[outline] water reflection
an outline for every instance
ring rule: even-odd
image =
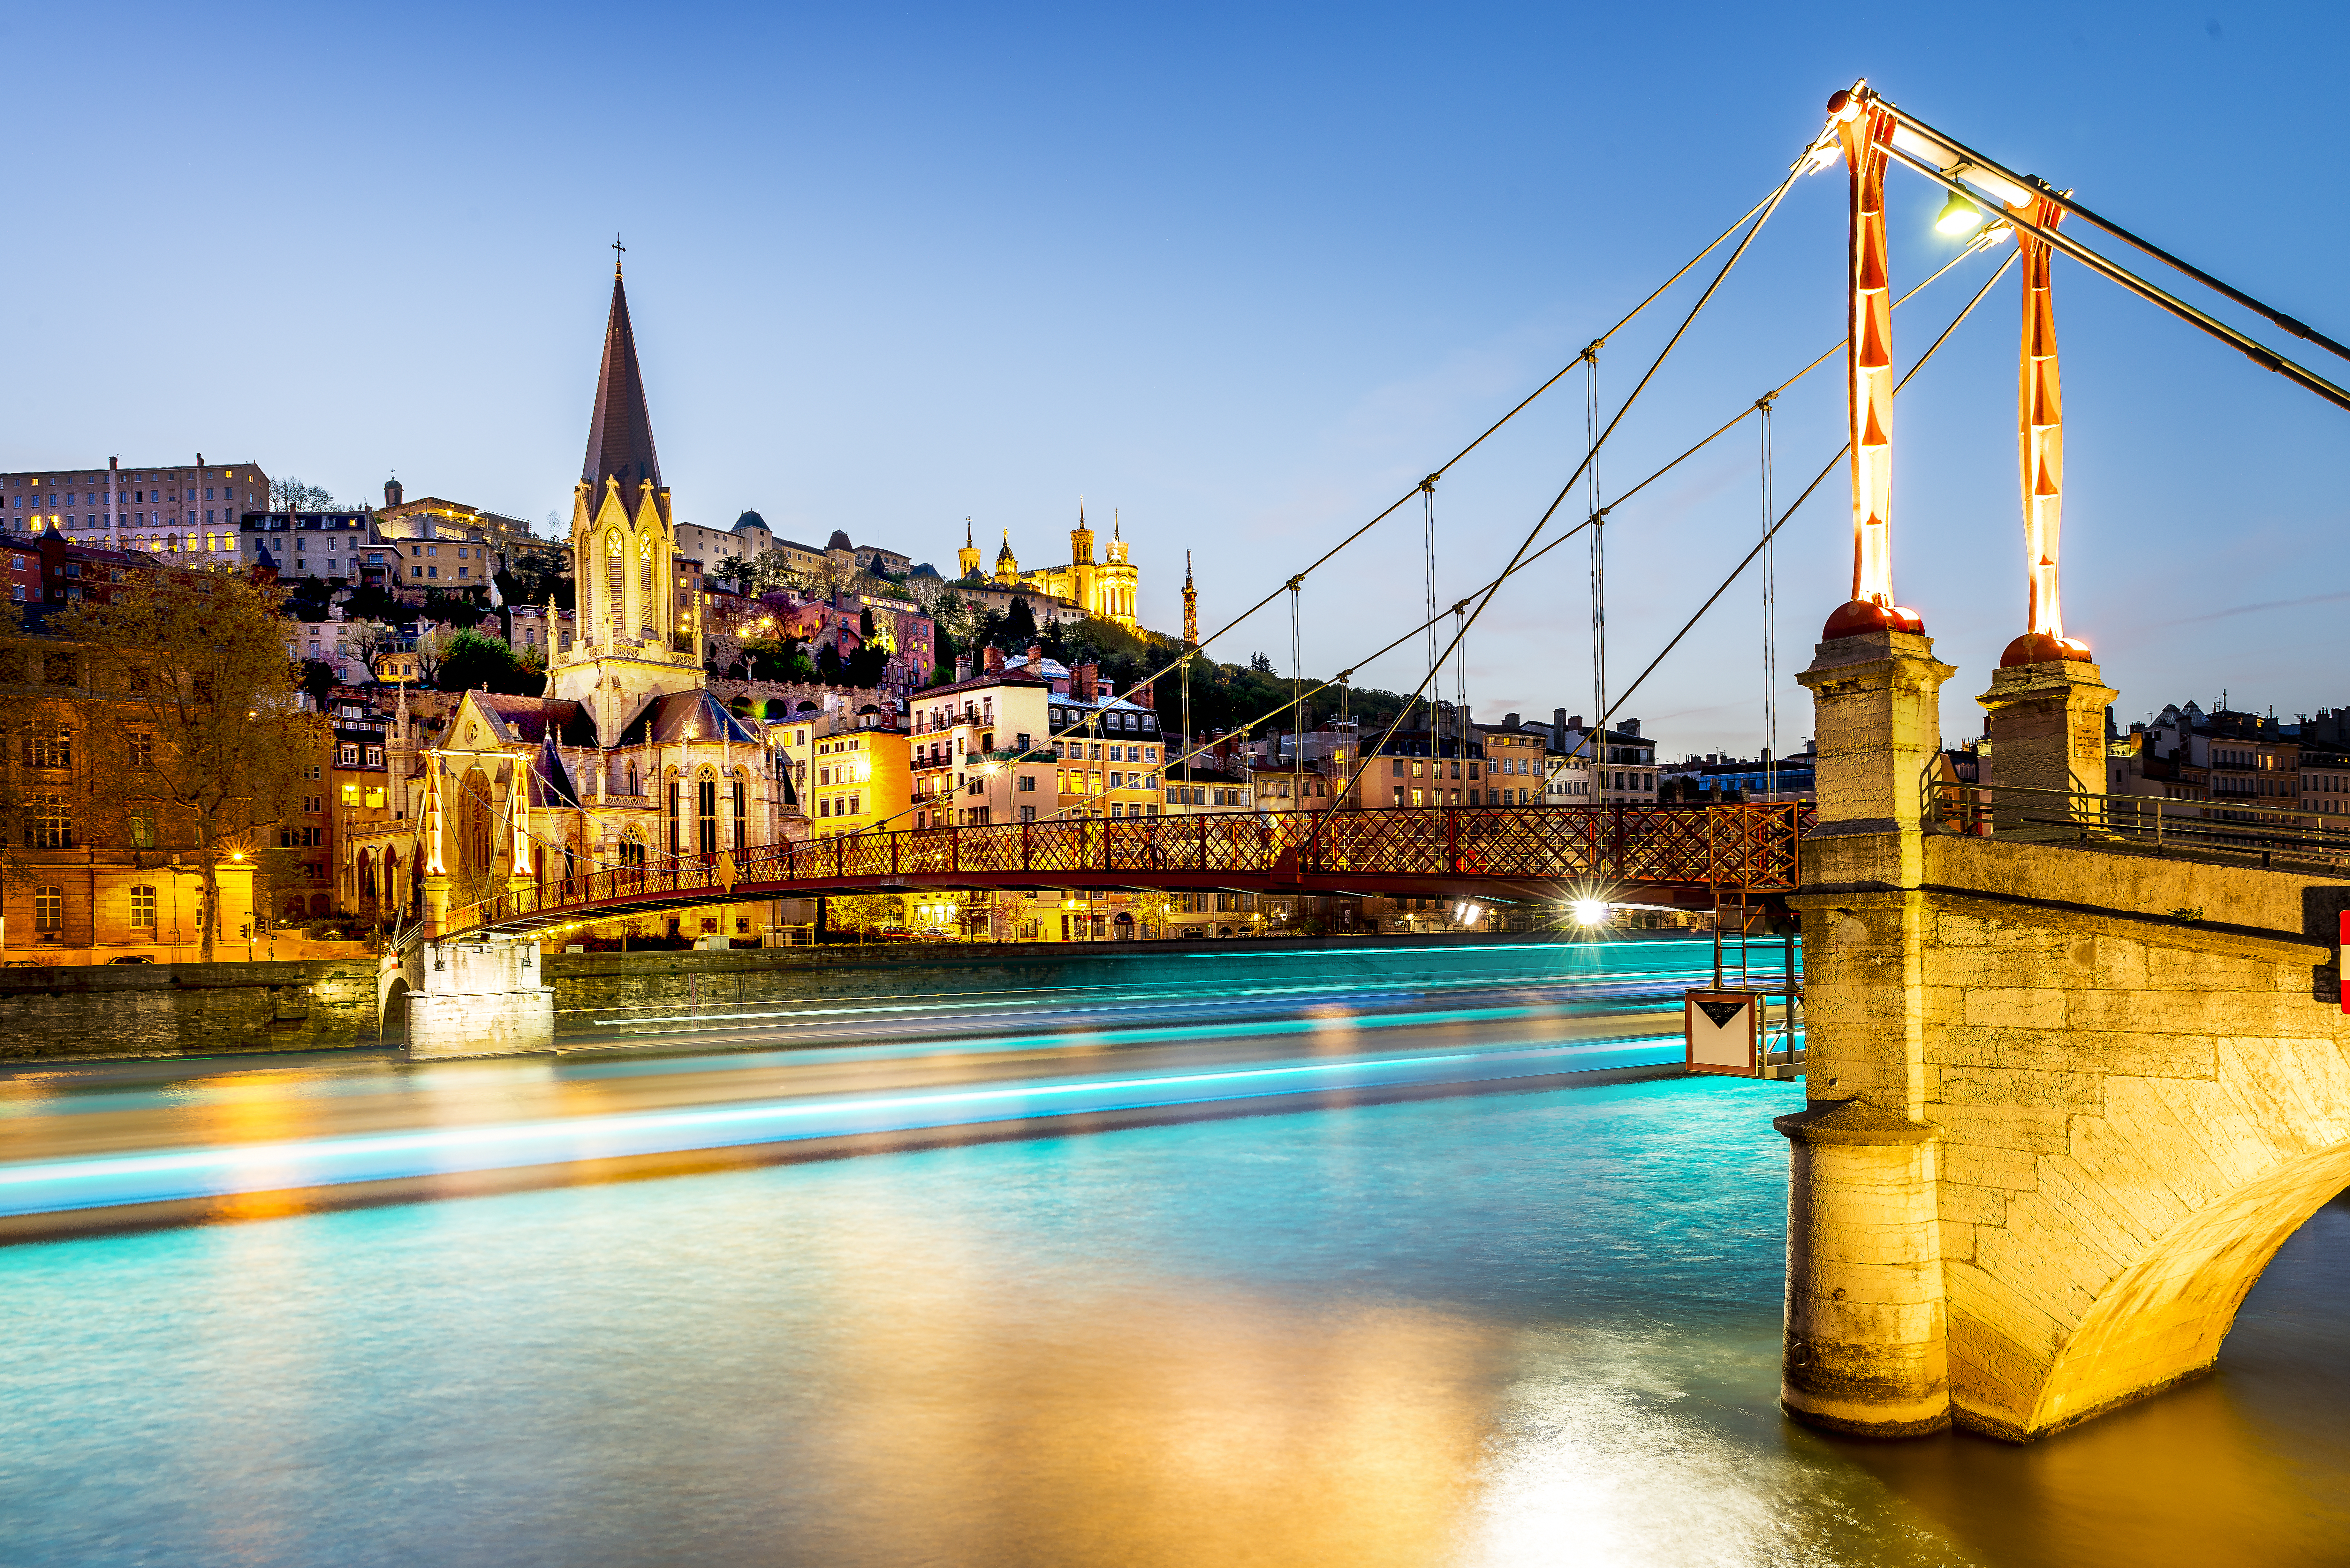
[[[0,1251],[0,1325],[19,1351],[0,1364],[0,1562],[222,1564],[1294,1564],[2338,1563],[2349,1421],[2350,1209],[2331,1208],[2289,1245],[2247,1308],[2219,1378],[2024,1449],[1961,1438],[1885,1448],[1830,1441],[1783,1423],[1773,1407],[1785,1152],[1767,1122],[1801,1087],[1683,1081],[1219,1121],[20,1246]]]

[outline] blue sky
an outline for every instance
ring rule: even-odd
[[[1116,508],[1144,572],[1144,619],[1172,628],[1184,549],[1194,552],[1209,626],[1280,582],[1457,449],[1765,192],[1819,127],[1826,94],[1861,75],[1911,111],[2089,202],[2280,306],[2350,338],[2336,72],[2350,30],[2341,7],[2143,5],[1918,10],[1847,35],[1831,14],[1758,6],[625,7],[58,7],[0,23],[16,96],[0,278],[12,303],[0,466],[248,459],[361,499],[395,468],[407,486],[535,519],[564,509],[580,462],[615,231],[622,234],[654,423],[681,517],[723,525],[747,506],[801,537],[843,529],[951,567],[965,515],[1036,565],[1063,559],[1079,495],[1101,524]],[[2295,712],[2350,701],[2342,413],[2060,260],[2055,282],[2067,400],[2067,628],[2095,646],[2125,719],[2189,697]],[[2024,614],[2013,430],[2013,274],[1901,399],[1896,456],[1897,582],[1954,665],[1944,724],[1952,742],[1981,728],[1974,697]],[[1799,184],[1607,450],[1608,493],[1788,375],[1840,336],[1842,170]],[[1755,438],[1742,428],[1615,516],[1609,544],[1610,669],[1619,688],[1716,586],[1758,530]],[[1438,592],[1448,604],[1503,561],[1582,452],[1582,389],[1570,377],[1440,487]],[[1471,635],[1469,687],[1480,716],[1591,708],[1586,560],[1576,545],[1521,578]],[[1742,579],[1629,704],[1664,751],[1750,751],[1761,739],[1760,588]],[[1416,504],[1312,579],[1303,610],[1308,670],[1352,664],[1418,618],[1423,589]],[[1847,579],[1848,501],[1839,472],[1781,535],[1779,666],[1797,670]],[[1783,496],[1814,474],[1842,436],[1838,384],[1824,370],[1788,394],[1775,425]],[[1890,210],[1898,285],[1948,260],[1923,184],[1897,173]],[[1609,345],[1600,386],[1620,400],[1693,296],[1679,292]],[[1996,260],[1965,265],[1900,313],[1897,355],[1920,350]],[[1287,617],[1268,612],[1214,648],[1289,665]],[[1809,705],[1785,684],[1782,743],[1802,744]],[[1395,655],[1358,678],[1408,689],[1419,671]]]

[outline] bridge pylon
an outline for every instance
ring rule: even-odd
[[[1956,670],[1933,659],[1931,638],[1887,627],[1825,640],[1799,679],[1816,700],[1817,820],[1804,840],[1802,895],[1791,900],[1805,920],[1807,1111],[1776,1121],[1792,1144],[1783,1405],[1799,1418],[1831,1428],[1883,1437],[1922,1434],[1950,1424],[1947,1327],[1937,1213],[1937,1130],[1920,1118],[1926,1096],[1919,972],[1926,941],[1919,778],[1939,753],[1939,690]]]

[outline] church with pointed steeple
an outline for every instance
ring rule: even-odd
[[[573,636],[551,649],[546,691],[539,697],[464,692],[436,748],[421,753],[409,788],[421,897],[429,910],[455,909],[501,891],[683,857],[714,864],[750,848],[806,836],[790,779],[756,729],[733,715],[707,691],[699,603],[678,587],[672,494],[662,480],[622,278],[617,265],[583,469],[574,491],[570,545],[577,607]],[[640,930],[638,935],[754,937],[760,915],[729,906],[682,912],[698,929]]]

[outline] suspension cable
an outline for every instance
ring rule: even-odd
[[[1585,460],[1568,478],[1556,497],[1518,545],[1503,575],[1503,579],[1522,563],[1534,541],[1626,417],[1774,212],[1777,205],[1804,169],[1806,161],[1799,161],[1760,209],[1753,222],[1634,387],[1630,394],[1604,428]],[[1491,604],[1502,577],[1484,590],[1475,608],[1462,624],[1462,636]],[[1401,715],[1382,735],[1378,748],[1382,753],[1401,722]]]
[[[1617,708],[1629,699],[1694,626],[1741,575],[1771,544],[1780,531],[1842,460],[1849,443],[1845,447],[1840,447],[1802,493],[1768,528],[1755,546],[1732,570],[1731,574],[1641,673],[1617,699]],[[1486,605],[1490,603],[1501,586],[1518,572],[1529,569],[1553,550],[1565,545],[1583,528],[1594,525],[1594,520],[1587,518],[1531,555],[1525,555],[1521,546],[1522,558],[1515,558],[1497,576],[1482,587],[1451,607],[1450,613],[1453,614],[1460,628],[1455,636],[1453,648],[1458,649],[1465,639],[1468,628]],[[1347,700],[1354,669],[1350,667],[1329,680],[1319,682],[1308,691],[1303,687],[1301,634],[1298,620],[1293,618],[1293,694],[1291,701],[1275,710],[1255,715],[1243,728],[1279,718],[1290,712],[1301,711],[1305,701],[1335,685],[1340,689],[1341,714],[1347,711]],[[1997,283],[2015,259],[2015,253],[2011,253],[1999,268],[1976,292],[1919,358],[1901,379],[1896,388],[1896,396],[1929,360],[1958,327]],[[1395,722],[1390,724],[1380,739],[1368,753],[1357,746],[1355,771],[1334,794],[1329,809],[1336,810],[1362,780],[1369,755],[1384,754],[1385,747],[1409,711],[1413,701],[1422,694],[1419,691],[1405,700]],[[1390,642],[1357,662],[1357,666],[1369,663],[1409,643],[1427,630],[1427,625],[1410,628]],[[568,852],[568,846],[546,839],[536,833],[525,828],[525,832],[543,849],[550,847]],[[1684,453],[1634,487],[1634,492],[1627,492],[1627,495],[1642,488],[1689,455]],[[1284,585],[1284,590],[1295,596],[1302,586],[1305,573],[1300,573]],[[883,830],[886,823],[908,813],[900,812],[880,823],[875,823],[858,830],[858,834]],[[1598,716],[1590,733],[1596,735],[1614,714],[1612,710]],[[605,869],[639,869],[657,875],[658,867],[630,867],[611,863],[603,863]],[[1777,395],[1773,392],[1758,400],[1754,408],[1761,409],[1767,420],[1768,403]],[[511,820],[499,805],[494,805],[490,808],[493,815],[507,821],[511,827]],[[1791,384],[1827,357],[1824,356],[1781,388]],[[1555,501],[1550,511],[1544,514],[1543,523],[1546,524],[1558,503]],[[1429,625],[1437,624],[1444,611],[1430,617]],[[1469,607],[1472,599],[1478,600],[1478,611],[1472,614]],[[1299,755],[1302,759],[1303,736],[1301,732],[1298,738]],[[1199,753],[1194,750],[1186,752],[1185,762]],[[1914,288],[1901,297],[1905,300],[1917,292]],[[598,864],[591,855],[588,859],[591,867]],[[1567,483],[1571,489],[1575,476],[1571,476]],[[780,846],[788,850],[798,847],[787,845]],[[1295,599],[1293,596],[1293,614],[1295,618]],[[452,916],[461,911],[452,910]],[[495,902],[494,898],[484,902]]]
[[[1770,528],[1721,584],[1617,701],[1619,708],[1638,689],[1772,540],[1850,449],[1848,441],[1829,461],[1823,470]],[[1895,386],[1896,396],[1929,360],[2015,261],[2017,253],[2012,252],[1997,271],[1981,286],[1919,359]]]
[[[1772,405],[1775,393],[1758,400],[1758,471],[1764,548],[1762,558],[1762,674],[1763,685],[1763,771],[1766,794],[1775,798],[1779,747],[1777,719],[1775,553],[1769,541],[1773,531]]]
[[[1430,481],[1439,480],[1584,360],[1579,354],[1394,503],[1353,530],[1304,568],[1299,576],[1311,575],[1399,509]],[[1605,344],[1758,214],[1764,214],[1784,195],[1788,182],[1782,182],[1592,341],[1592,348]],[[1201,649],[1240,626],[1274,601],[1284,589],[1276,588],[1194,645]],[[1141,679],[1147,684],[1172,671],[1172,663]],[[1802,168],[1800,162],[1789,176],[1790,182]]]
[[[1604,546],[1606,509],[1600,506],[1596,455],[1599,404],[1597,353],[1596,345],[1586,351],[1586,462],[1590,527],[1589,556],[1589,586],[1591,607],[1592,673],[1595,713],[1604,711],[1606,679],[1605,566]],[[1597,755],[1597,742],[1594,740],[1594,761]]]

